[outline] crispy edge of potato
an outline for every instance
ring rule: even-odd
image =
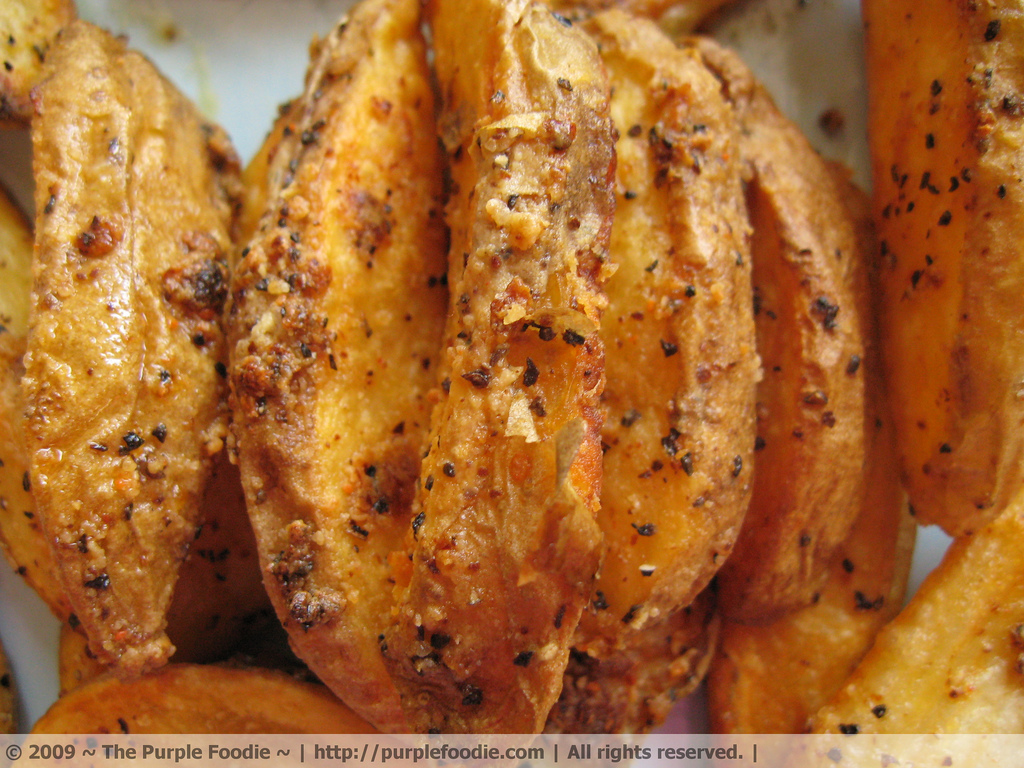
[[[614,208],[612,124],[608,115],[608,85],[593,41],[537,3],[443,0],[428,5],[442,97],[441,137],[453,160],[454,195],[448,212],[452,243],[448,278],[453,303],[446,332],[441,401],[435,411],[415,509],[419,509],[411,574],[398,584],[397,617],[386,636],[387,657],[415,731],[538,732],[560,690],[570,644],[598,564],[600,537],[594,518],[599,499],[601,463],[599,395],[603,384],[603,350],[597,333],[606,273],[607,242]]]
[[[630,629],[621,649],[598,658],[578,649],[571,652],[560,697],[549,714],[545,729],[546,733],[646,733],[662,724],[677,701],[693,692],[700,684],[709,668],[718,636],[720,621],[715,612],[712,592],[706,590],[690,605],[637,629]]]
[[[653,20],[668,34],[675,35],[691,33],[715,17],[718,12],[735,0],[557,0],[551,3],[554,10],[574,20],[595,13],[615,8],[632,15]]]
[[[62,29],[76,19],[77,13],[73,0],[0,0],[0,57],[3,61],[3,67],[0,71],[0,124],[28,124],[33,113],[30,91],[44,76],[46,56]]]
[[[69,692],[55,702],[33,727],[32,734],[159,733],[375,733],[374,729],[336,698],[325,686],[298,681],[283,673],[257,669],[241,669],[211,665],[180,664],[167,666],[155,672],[128,682],[122,682],[110,674],[103,675]]]
[[[854,221],[844,205],[844,189],[796,126],[779,112],[768,93],[736,55],[706,38],[683,43],[697,46],[709,67],[719,75],[727,98],[734,103],[741,128],[740,152],[749,168],[748,201],[753,229],[753,274],[757,341],[764,371],[757,393],[758,435],[754,458],[754,486],[750,506],[734,550],[718,574],[719,605],[724,617],[749,622],[764,622],[810,602],[823,579],[834,550],[847,536],[863,496],[864,430],[864,375],[859,370],[864,351],[859,308],[849,274],[854,267],[857,237]]]
[[[1024,188],[1019,170],[1024,131],[1020,118],[1020,94],[1024,89],[1024,21],[1017,3],[944,0],[930,4],[926,14],[913,2],[864,2],[869,92],[869,124],[876,214],[880,232],[885,358],[906,487],[920,522],[937,523],[953,536],[969,532],[1001,513],[1024,479],[1024,337],[1020,330],[1020,297],[1024,289],[1024,266],[1017,246],[1024,231]]]
[[[266,584],[297,651],[327,684],[366,718],[386,730],[409,730],[397,694],[382,660],[382,639],[392,611],[392,567],[407,568],[412,499],[429,420],[448,301],[445,283],[447,237],[443,222],[443,160],[437,146],[431,86],[424,44],[418,33],[419,7],[414,0],[363,3],[317,47],[304,95],[290,104],[260,154],[252,173],[263,176],[270,192],[253,197],[250,204],[265,202],[262,222],[236,272],[231,320],[235,424],[251,517],[260,538]],[[288,289],[287,275],[296,276],[295,291]],[[284,366],[291,377],[274,374]]]
[[[180,562],[195,532],[197,501],[213,455],[222,447],[228,413],[218,364],[224,350],[219,322],[224,256],[229,246],[237,187],[237,160],[224,133],[209,123],[143,57],[98,28],[78,20],[66,28],[48,57],[48,74],[34,90],[33,141],[37,220],[30,327],[22,387],[26,398],[28,446],[36,504],[70,602],[90,636],[94,652],[128,676],[164,663],[172,648],[164,632],[165,615]],[[165,397],[187,385],[191,397]],[[164,248],[167,238],[181,247]],[[145,557],[146,569],[135,567]]]
[[[873,646],[838,694],[812,718],[811,732],[916,733],[1020,733],[1024,727],[1024,548],[1024,493],[1020,493],[1000,516],[973,534],[955,539],[938,567],[927,578],[904,609],[878,635]]]
[[[599,522],[605,537],[605,553],[590,605],[575,638],[576,647],[598,656],[637,635],[632,630],[691,604],[732,549],[750,498],[755,429],[754,398],[760,363],[755,347],[750,260],[750,234],[742,185],[737,130],[731,105],[724,99],[718,82],[693,50],[681,50],[652,23],[613,10],[590,19],[586,28],[596,39],[613,85],[611,112],[617,128],[617,206],[608,256],[617,268],[607,285],[609,305],[602,318],[601,333],[606,349],[606,370],[603,481]]]

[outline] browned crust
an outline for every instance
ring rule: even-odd
[[[31,120],[33,109],[30,96],[31,90],[43,77],[46,59],[60,31],[74,20],[77,14],[73,0],[0,0],[0,59],[4,65],[0,69],[0,126],[5,123],[27,125]]]

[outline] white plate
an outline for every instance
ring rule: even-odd
[[[244,160],[258,148],[275,115],[277,105],[299,93],[306,68],[308,45],[314,35],[326,33],[351,2],[316,0],[79,0],[80,15],[117,33],[127,33],[133,46],[143,51],[211,117],[226,128]],[[861,27],[858,0],[751,0],[741,3],[716,28],[718,38],[739,49],[752,68],[768,84],[782,109],[797,121],[819,151],[852,167],[856,180],[866,187],[869,180],[865,134],[865,98]],[[0,636],[11,658],[22,696],[24,728],[34,722],[57,696],[56,656],[58,626],[41,602],[14,574],[0,565]],[[27,138],[20,132],[0,132],[0,178],[27,207],[31,194]],[[944,550],[949,539],[934,529],[924,529],[920,537],[911,582],[913,590]],[[699,698],[681,703],[663,730],[680,732],[699,731],[706,726]],[[819,127],[819,117],[831,108],[843,116],[843,128],[831,137]]]

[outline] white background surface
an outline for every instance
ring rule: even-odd
[[[210,116],[226,128],[245,161],[254,153],[270,126],[279,103],[300,93],[307,60],[308,43],[314,34],[326,34],[351,2],[338,0],[78,0],[81,15],[118,33],[128,33],[132,45],[148,54],[160,68]],[[822,154],[847,163],[863,186],[869,181],[864,130],[865,97],[859,10],[857,0],[743,0],[715,29],[718,38],[738,48],[751,66],[768,84],[782,109],[796,120]],[[0,562],[0,637],[9,653],[23,698],[22,728],[27,729],[57,696],[56,654],[58,625],[35,595]],[[0,178],[26,204],[31,195],[27,139],[22,132],[0,132]],[[932,528],[921,531],[911,584],[913,590],[942,553],[948,539]],[[698,730],[705,725],[698,702],[683,702],[665,729]],[[837,107],[846,119],[842,132],[830,139],[817,123],[823,110]]]

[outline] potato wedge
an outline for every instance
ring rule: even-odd
[[[28,124],[33,114],[30,91],[43,77],[45,58],[61,30],[75,19],[77,14],[73,0],[0,0],[0,56],[3,60],[3,68],[0,72],[0,123]]]
[[[869,124],[876,213],[881,241],[884,349],[906,487],[920,522],[940,524],[951,536],[972,532],[1003,510],[1024,480],[1024,336],[1021,332],[1020,298],[1024,290],[1024,265],[1017,246],[1024,228],[1024,189],[1019,168],[1024,126],[1019,117],[1024,74],[1019,64],[1024,38],[1024,21],[1018,4],[1000,0],[984,3],[947,0],[926,4],[901,2],[864,2],[869,89]]]
[[[601,464],[599,399],[604,379],[603,351],[598,332],[612,213],[613,141],[608,109],[608,84],[593,41],[540,4],[494,0],[443,0],[427,5],[443,102],[440,134],[452,161],[453,194],[448,213],[451,236],[449,279],[452,300],[442,365],[443,393],[433,416],[417,497],[411,572],[397,584],[397,619],[386,635],[387,656],[414,731],[539,732],[558,695],[573,633],[590,595],[599,556],[600,534],[594,519],[599,499]]]
[[[573,18],[613,8],[618,8],[630,14],[655,20],[665,32],[674,35],[689,33],[705,22],[721,8],[734,0],[557,0],[550,5],[558,12]]]
[[[645,733],[662,724],[677,701],[695,690],[702,681],[712,658],[718,633],[719,620],[714,612],[713,596],[705,591],[689,606],[638,629],[631,629],[620,651],[598,658],[577,649],[572,650],[559,700],[551,710],[544,730],[549,733]]]
[[[41,528],[30,489],[29,466],[23,427],[25,407],[21,387],[28,326],[33,238],[29,224],[4,191],[0,189],[0,325],[3,329],[0,333],[0,544],[8,562],[40,596],[56,615],[66,618],[72,610],[56,576],[53,558]]]
[[[394,568],[407,569],[412,500],[428,427],[448,300],[445,275],[447,237],[443,221],[442,156],[437,146],[431,85],[416,0],[375,0],[360,4],[315,50],[304,94],[287,109],[248,173],[255,183],[244,219],[260,221],[235,274],[229,318],[234,399],[240,466],[259,543],[267,589],[300,657],[356,711],[380,728],[391,731],[409,730],[397,694],[382,660],[381,637],[392,615]]]
[[[60,698],[35,724],[32,734],[208,733],[213,734],[252,733],[373,733],[374,729],[338,700],[323,685],[300,682],[282,673],[265,670],[183,664],[170,666],[129,682],[122,682],[110,674],[98,678]]]
[[[4,649],[0,645],[0,733],[11,734],[18,732],[17,706],[17,700],[13,678]]]
[[[88,641],[84,634],[67,623],[61,624],[58,646],[58,673],[59,695],[62,696],[86,683],[102,676],[107,670],[106,666],[98,660],[89,649]]]
[[[604,536],[604,555],[591,602],[573,644],[577,649],[599,657],[627,643],[648,620],[655,624],[694,601],[730,553],[750,500],[755,422],[755,387],[761,369],[755,346],[752,300],[750,241],[733,110],[721,94],[719,83],[693,50],[681,50],[652,23],[612,10],[592,18],[585,27],[598,43],[613,86],[611,109],[617,131],[617,208],[611,236],[610,259],[617,269],[606,285],[610,304],[602,319],[601,336],[606,348],[606,368],[603,482],[598,520]]]
[[[866,384],[865,432],[866,440],[865,493],[850,535],[835,553],[826,580],[811,605],[796,610],[765,626],[752,626],[723,620],[719,643],[708,677],[709,712],[712,730],[719,733],[803,733],[808,719],[839,690],[869,648],[881,627],[897,614],[903,603],[915,541],[916,523],[907,512],[898,472],[894,430],[888,410],[875,325],[876,275],[868,274],[876,246],[868,198],[837,170],[845,201],[858,225],[858,247],[847,255],[857,263],[850,274],[864,326],[865,354],[863,373]]]
[[[33,495],[68,597],[97,657],[129,676],[161,665],[172,650],[163,628],[178,569],[195,534],[200,497],[213,456],[222,448],[227,427],[220,308],[224,295],[224,255],[229,247],[237,183],[237,161],[224,133],[202,120],[196,111],[144,58],[96,27],[80,21],[68,26],[48,56],[48,75],[34,92],[33,140],[37,219],[30,326],[23,379]]]
[[[1024,537],[1024,495],[1019,495],[1004,513],[972,535],[955,540],[939,566],[931,573],[902,612],[880,632],[873,647],[841,690],[812,720],[812,732],[917,733],[1021,733],[1024,728],[1024,549],[1019,545]]]
[[[748,198],[753,229],[753,272],[757,343],[765,374],[757,390],[757,437],[752,501],[735,549],[719,574],[719,605],[724,617],[747,622],[766,621],[809,603],[820,586],[835,549],[845,538],[860,507],[864,454],[864,383],[860,365],[864,352],[857,304],[849,274],[856,262],[857,238],[855,225],[844,204],[845,190],[796,127],[777,110],[766,90],[735,55],[708,40],[695,42],[711,69],[721,78],[725,95],[734,104],[741,129],[740,153],[749,167]]]

